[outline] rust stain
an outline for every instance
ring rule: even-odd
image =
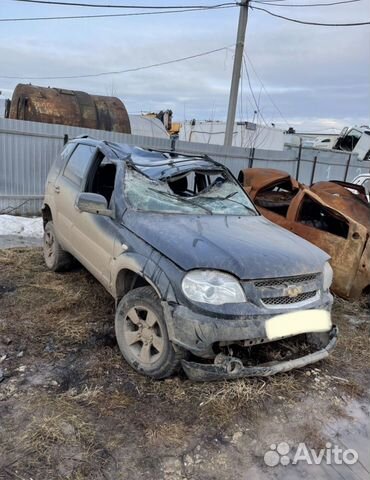
[[[130,122],[127,111],[121,100],[115,97],[91,95],[85,92],[54,88],[47,88],[23,84],[18,84],[14,91],[8,114],[8,118],[38,122],[73,126],[131,134]]]

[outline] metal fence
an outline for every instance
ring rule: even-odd
[[[187,153],[205,153],[229,167],[236,176],[241,169],[254,167],[279,169],[287,172],[302,183],[309,184],[324,180],[344,180],[351,181],[357,174],[370,172],[370,162],[358,160],[357,155],[314,148],[302,147],[291,147],[283,151],[278,151],[232,147],[217,145],[183,142],[176,142],[176,148]]]
[[[169,139],[147,137],[72,127],[6,119],[0,119],[0,213],[9,213],[23,215],[39,215],[46,178],[52,162],[62,149],[66,135],[70,138],[85,134],[99,139],[140,146],[146,148],[171,149],[171,143]],[[343,180],[352,180],[357,174],[370,171],[370,162],[359,161],[355,155],[309,148],[293,148],[283,151],[261,150],[177,141],[175,145],[176,150],[186,153],[205,154],[228,166],[236,176],[241,169],[252,167],[274,168],[286,171],[304,183],[310,184],[315,181],[332,179]]]

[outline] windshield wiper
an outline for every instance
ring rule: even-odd
[[[204,206],[199,204],[196,202],[191,198],[187,199],[184,197],[182,197],[170,194],[171,193],[164,192],[148,187],[148,190],[150,190],[154,192],[173,199],[181,201],[184,203],[193,205],[197,206],[201,208],[211,215],[213,214],[212,210],[211,210]]]
[[[229,199],[234,196],[239,192],[236,191],[234,192],[232,192],[225,197],[223,198],[225,199]]]

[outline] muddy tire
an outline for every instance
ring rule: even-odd
[[[138,372],[156,379],[162,379],[170,376],[180,369],[181,360],[185,355],[185,351],[173,346],[169,339],[165,319],[160,301],[155,291],[150,287],[141,287],[131,291],[122,298],[118,305],[115,320],[115,329],[117,341],[122,354],[128,364]]]
[[[59,243],[55,234],[54,226],[52,221],[49,221],[46,225],[44,230],[43,249],[44,259],[47,266],[50,270],[58,272],[68,270],[71,266],[73,262],[73,257],[67,252],[63,250]]]

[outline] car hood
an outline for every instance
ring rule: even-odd
[[[324,252],[303,239],[274,224],[262,216],[242,216],[206,215],[202,216],[147,213],[128,211],[124,217],[123,225],[186,271],[197,268],[215,269],[230,272],[242,280],[292,276],[320,272],[329,256]]]

